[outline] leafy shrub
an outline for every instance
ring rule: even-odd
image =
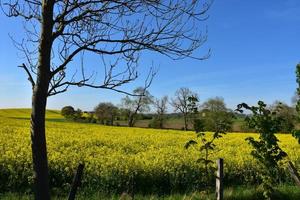
[[[61,111],[61,115],[68,119],[73,119],[75,113],[75,109],[71,106],[66,106],[62,108]]]
[[[278,141],[279,141],[275,135],[280,129],[281,122],[281,118],[274,112],[272,112],[266,108],[266,104],[262,101],[258,101],[258,106],[251,106],[251,107],[244,103],[238,105],[238,111],[243,112],[242,108],[248,110],[253,114],[246,118],[249,127],[255,129],[259,134],[259,139],[257,140],[252,137],[245,138],[249,144],[255,149],[251,151],[251,155],[259,162],[261,169],[259,174],[262,180],[262,187],[264,191],[264,196],[266,199],[270,199],[274,193],[274,185],[278,183],[280,170],[279,162],[284,159],[287,155],[279,146]]]

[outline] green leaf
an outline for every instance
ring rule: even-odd
[[[188,149],[190,146],[198,144],[195,140],[191,140],[185,144],[185,149]]]
[[[292,133],[293,137],[295,137],[298,141],[299,145],[300,143],[300,130],[293,130]]]

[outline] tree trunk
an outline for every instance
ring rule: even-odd
[[[162,115],[160,115],[159,118],[159,128],[162,129],[163,129],[164,119]]]
[[[45,114],[47,97],[47,93],[45,93],[45,86],[41,85],[42,84],[37,84],[33,92],[32,103],[31,126],[31,141],[33,164],[34,175],[35,199],[38,200],[50,200],[49,183],[48,167],[47,154],[46,142],[45,131]]]
[[[187,125],[187,116],[188,115],[184,114],[184,129],[186,132],[188,128]]]
[[[133,127],[134,123],[134,116],[132,115],[130,115],[128,121],[128,125],[129,127]]]
[[[111,115],[111,120],[110,125],[113,126],[114,124],[114,115]]]
[[[37,73],[37,78],[36,83],[33,90],[32,103],[31,126],[31,143],[33,163],[34,177],[34,192],[36,200],[50,200],[49,177],[48,171],[47,148],[46,144],[45,123],[45,116],[48,92],[50,77],[51,49],[52,48],[53,14],[54,0],[42,0],[42,15],[41,28],[39,50],[39,63]]]

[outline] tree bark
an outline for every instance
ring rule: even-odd
[[[36,200],[50,200],[49,183],[48,166],[47,153],[45,131],[45,115],[47,96],[47,91],[45,94],[45,86],[40,83],[36,85],[33,92],[32,103],[31,126],[31,142],[33,163],[34,177],[34,191]]]
[[[134,115],[132,114],[133,115],[129,115],[128,124],[129,127],[133,127],[134,125]]]
[[[32,102],[31,127],[31,143],[33,163],[34,177],[34,192],[36,200],[50,200],[49,178],[48,169],[47,148],[46,144],[45,123],[45,116],[47,101],[49,84],[50,80],[50,67],[51,57],[52,39],[53,17],[53,12],[54,0],[43,0],[42,11],[42,18],[40,38],[39,51],[39,63],[37,73],[37,78],[36,83],[33,89]]]
[[[160,116],[159,123],[159,128],[162,129],[163,129],[163,125],[164,121],[162,120],[164,120],[162,116]]]
[[[111,115],[111,120],[110,125],[113,126],[114,124],[114,115]]]
[[[187,125],[187,116],[188,115],[184,114],[184,129],[186,132],[188,128]]]

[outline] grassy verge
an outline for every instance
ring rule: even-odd
[[[251,187],[237,187],[233,188],[226,188],[224,192],[224,199],[229,200],[259,200],[263,199],[262,192],[259,188]],[[150,200],[148,199],[157,200],[211,200],[215,199],[215,194],[211,191],[208,195],[204,192],[193,192],[195,193],[183,194],[174,194],[165,196],[151,195],[145,195],[147,196],[139,195],[135,195],[134,199],[139,200]],[[295,186],[282,185],[277,188],[277,192],[274,196],[274,200],[291,200],[300,199],[300,189]],[[112,195],[105,195],[101,193],[93,192],[80,192],[77,196],[76,200],[82,200],[86,199],[93,200],[117,200],[121,199],[126,200],[132,199],[128,194]],[[0,200],[14,200],[16,199],[21,200],[30,200],[34,197],[31,195],[12,193],[6,193],[4,194],[0,194]],[[53,199],[58,200],[63,200],[68,198],[65,196],[61,196],[53,195]]]

